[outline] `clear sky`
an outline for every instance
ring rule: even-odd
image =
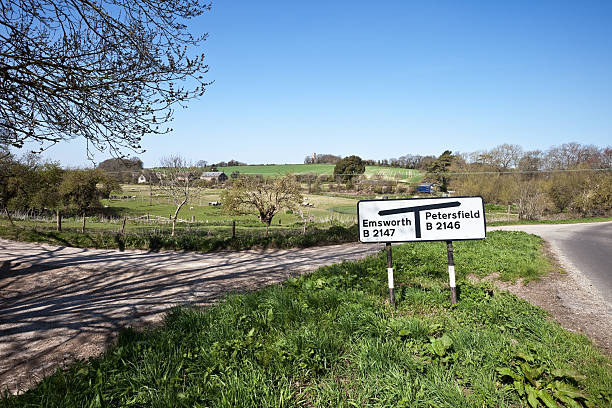
[[[355,154],[368,159],[394,158],[406,154],[440,154],[444,149],[466,152],[489,148],[502,143],[516,143],[529,150],[573,141],[601,146],[612,145],[612,1],[376,1],[255,1],[219,0],[213,3],[212,10],[192,25],[193,31],[210,33],[203,47],[210,69],[207,80],[214,81],[203,97],[177,112],[171,135],[145,137],[143,145],[147,152],[139,155],[148,167],[156,165],[162,156],[176,152],[191,160],[223,161],[234,159],[249,163],[300,163],[313,152],[343,155]],[[72,166],[91,164],[86,160],[82,142],[54,146],[45,156]],[[96,154],[97,163],[110,156]]]

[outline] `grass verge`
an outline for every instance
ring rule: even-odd
[[[612,217],[587,217],[583,218],[562,219],[548,220],[525,220],[503,221],[498,221],[488,222],[487,225],[490,226],[518,225],[541,224],[565,224],[584,223],[603,222],[612,221]]]
[[[570,333],[548,320],[545,312],[506,292],[496,293],[488,285],[467,283],[466,273],[482,275],[502,270],[510,277],[528,277],[535,271],[540,275],[548,267],[541,251],[541,240],[521,232],[492,232],[486,241],[457,242],[455,248],[461,300],[456,307],[450,307],[443,243],[422,243],[395,247],[397,309],[387,303],[385,254],[322,268],[315,273],[252,293],[230,296],[218,305],[201,310],[183,307],[171,310],[162,326],[145,331],[123,330],[116,345],[99,358],[76,362],[65,370],[60,370],[25,394],[0,400],[0,407],[54,406],[249,407],[511,407],[563,403],[569,406],[610,406],[612,399],[612,364],[583,336]]]

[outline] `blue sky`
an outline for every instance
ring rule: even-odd
[[[142,141],[147,152],[139,155],[148,167],[156,165],[162,156],[176,152],[192,160],[219,161],[233,159],[249,163],[299,163],[312,152],[359,156],[372,159],[394,158],[405,154],[440,154],[444,149],[466,152],[489,148],[502,143],[516,143],[527,149],[541,149],[570,141],[601,146],[612,145],[612,1],[514,1],[510,2],[474,1],[310,1],[218,1],[213,4],[212,10],[192,25],[193,31],[210,33],[203,47],[210,68],[208,79],[214,81],[203,97],[177,112],[171,136],[148,136]],[[45,156],[72,166],[87,165],[83,144],[75,142],[52,147]],[[104,154],[95,155],[98,162],[109,156]]]

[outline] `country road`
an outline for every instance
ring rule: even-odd
[[[52,372],[58,365],[76,358],[86,358],[100,353],[121,327],[159,321],[165,312],[174,305],[183,304],[207,305],[228,293],[249,291],[313,270],[321,266],[360,258],[378,252],[383,246],[376,244],[362,244],[356,243],[293,250],[225,251],[210,253],[126,251],[85,249],[0,240],[0,390],[8,387],[13,393],[18,388],[26,388]]]
[[[27,388],[51,372],[59,365],[77,358],[85,358],[99,354],[122,327],[160,321],[165,311],[177,304],[207,305],[228,293],[250,291],[315,269],[321,266],[360,258],[383,249],[383,244],[362,244],[356,243],[303,249],[279,250],[225,251],[210,253],[128,251],[84,249],[0,240],[0,390],[8,387],[11,392]],[[576,317],[585,311],[595,310],[594,318],[611,320],[612,306],[603,304],[597,298],[611,299],[611,268],[607,258],[612,252],[612,222],[592,224],[535,225],[499,227],[494,229],[516,229],[540,235],[548,241],[564,267],[573,274],[569,289],[558,295],[569,297],[563,302]],[[587,291],[573,292],[574,281],[584,286]],[[609,335],[604,335],[599,344],[609,344]],[[605,334],[608,326],[597,329]]]
[[[508,230],[518,230],[537,235],[549,242],[565,269],[577,272],[584,278],[581,283],[585,285],[595,295],[600,297],[611,306],[612,304],[612,222],[601,222],[599,223],[562,224],[542,224],[496,227],[491,229]]]

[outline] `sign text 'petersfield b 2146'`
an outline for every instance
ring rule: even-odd
[[[409,199],[377,200],[363,200],[358,202],[359,238],[361,242],[396,242],[419,241],[444,241],[485,239],[486,235],[484,204],[481,197],[447,197],[443,198]]]

